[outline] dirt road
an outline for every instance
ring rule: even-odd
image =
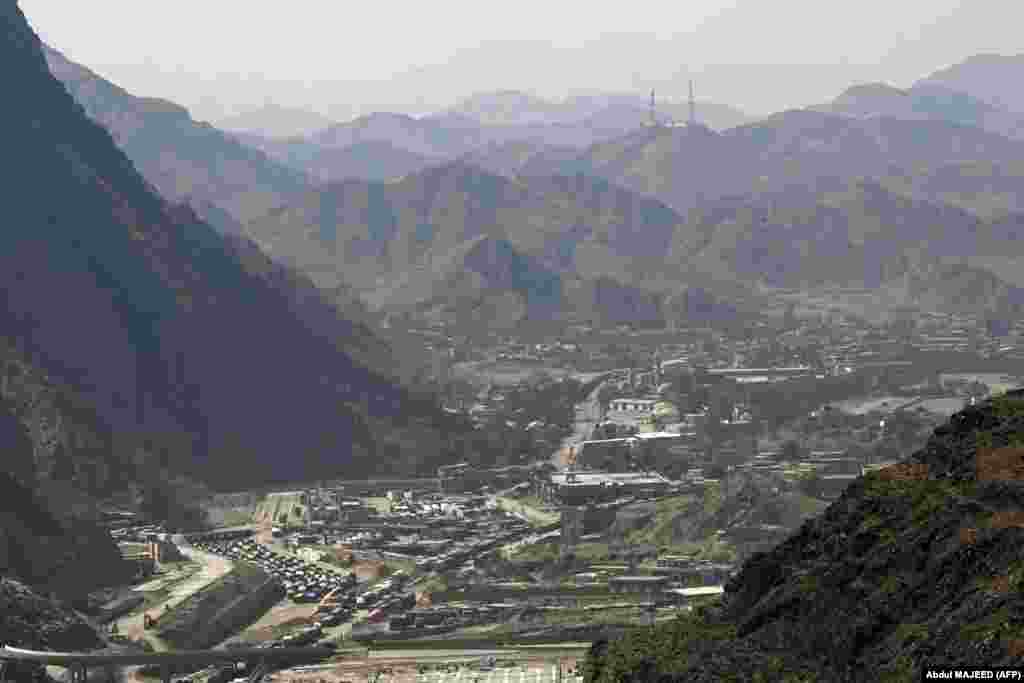
[[[234,565],[230,560],[185,546],[180,546],[182,553],[192,560],[200,564],[200,569],[188,579],[170,588],[170,594],[161,602],[145,611],[155,617],[172,608],[211,583],[229,572]],[[118,632],[132,639],[138,639],[150,634],[143,629],[144,613],[129,615],[117,620]],[[149,582],[138,588],[157,588],[156,582]],[[154,647],[159,647],[159,642],[153,642]],[[146,637],[151,642],[157,639]]]

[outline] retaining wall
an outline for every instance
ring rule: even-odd
[[[156,625],[160,638],[179,649],[203,649],[221,640],[231,633],[232,628],[238,628],[257,611],[269,607],[275,590],[280,591],[279,583],[256,566],[238,562],[232,571],[181,603],[170,612],[161,616]]]
[[[214,615],[211,620],[196,633],[189,647],[191,649],[203,649],[216,645],[255,621],[285,596],[285,592],[279,580],[272,577],[250,593],[240,595]]]

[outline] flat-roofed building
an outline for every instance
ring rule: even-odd
[[[621,398],[611,400],[609,404],[609,411],[617,413],[637,416],[653,414],[655,407],[660,401],[653,399],[630,398]]]
[[[649,599],[655,599],[663,595],[668,588],[668,578],[663,576],[619,576],[609,578],[609,589],[612,593],[641,595]]]
[[[633,439],[628,437],[585,441],[575,447],[575,463],[580,467],[610,471],[624,471],[628,468],[631,458],[631,451],[635,448]]]
[[[602,502],[628,496],[645,497],[654,497],[663,495],[668,491],[670,484],[669,480],[657,473],[628,472],[616,473],[589,471],[564,471],[551,474],[549,482],[542,489],[542,495],[548,500],[569,505],[579,505]]]
[[[687,604],[695,599],[716,597],[724,594],[724,588],[721,584],[714,586],[708,586],[674,589],[669,592],[677,597],[682,604]]]

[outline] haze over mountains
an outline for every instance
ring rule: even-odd
[[[556,101],[512,89],[477,93],[427,117],[381,111],[313,130],[324,120],[272,105],[229,124],[243,131],[225,135],[179,114],[172,132],[148,104],[49,52],[51,67],[100,119],[145,140],[206,134],[225,148],[191,163],[167,164],[167,148],[157,154],[125,133],[122,146],[169,198],[185,198],[223,232],[250,234],[275,257],[302,269],[319,284],[337,292],[340,309],[359,318],[358,296],[376,311],[420,309],[472,317],[487,300],[491,324],[505,327],[525,318],[593,315],[602,320],[666,319],[666,299],[695,286],[709,296],[738,301],[763,288],[834,286],[884,288],[896,301],[1007,308],[1024,279],[1017,276],[1018,253],[975,238],[1016,223],[1022,204],[1017,179],[1024,168],[1023,114],[946,84],[957,67],[924,78],[906,91],[877,83],[851,87],[827,104],[779,113],[756,122],[731,107],[698,102],[699,126],[650,126],[649,99],[631,94],[579,95]],[[955,262],[988,284],[962,290],[935,278]],[[196,184],[194,167],[206,165],[228,186],[194,195],[174,190]],[[657,122],[688,118],[687,104],[656,101]],[[271,124],[287,120],[307,126],[305,135],[281,138]],[[633,293],[621,299],[598,297],[591,291],[597,281]],[[934,231],[953,233],[969,224],[972,236],[961,243],[935,237]],[[524,273],[553,288],[544,298],[529,293]],[[645,223],[646,207],[651,199],[660,201],[658,227]],[[997,78],[969,61],[974,79],[990,84]],[[126,128],[119,106],[147,125]],[[891,221],[909,226],[898,235],[878,229]],[[225,166],[229,152],[246,161]],[[519,269],[520,280],[495,275]],[[932,246],[921,250],[913,241],[927,238]],[[858,198],[834,204],[836,193]]]
[[[255,134],[273,138],[284,138],[307,135],[335,123],[332,119],[312,111],[296,108],[283,107],[270,102],[258,109],[245,112],[217,121],[217,126],[225,131]]]
[[[137,449],[158,456],[175,471],[220,488],[240,487],[257,481],[288,480],[299,470],[310,475],[348,465],[355,468],[399,460],[410,466],[424,455],[399,455],[401,433],[415,433],[420,448],[437,429],[409,422],[438,420],[438,408],[361,363],[383,349],[369,328],[343,319],[304,279],[269,261],[244,239],[221,236],[186,207],[169,204],[142,177],[108,132],[92,121],[49,71],[44,50],[15,4],[4,4],[0,59],[19,94],[0,114],[8,141],[3,168],[9,220],[1,248],[4,340],[20,364],[64,387],[71,397],[90,406],[94,422],[116,435],[127,463]],[[210,128],[209,140],[260,158]],[[179,134],[194,127],[179,110],[169,113]],[[10,405],[19,420],[31,420],[25,406]],[[138,103],[113,92],[118,101],[137,111]],[[38,461],[37,469],[49,469],[52,463]],[[66,408],[62,420],[75,421]],[[95,102],[112,102],[98,93]],[[70,441],[66,448],[84,448]]]
[[[68,60],[57,50],[44,45],[44,53],[51,72],[59,79],[91,118],[109,130],[117,143],[151,184],[166,198],[173,201],[187,200],[196,208],[209,203],[225,211],[238,220],[244,220],[267,210],[303,188],[306,181],[302,173],[275,162],[259,151],[241,144],[231,136],[207,124],[193,120],[186,109],[166,100],[136,97],[82,66]]]
[[[1020,78],[1024,75],[1024,54],[1010,55],[988,54],[978,54],[952,66],[935,72],[923,79],[924,83],[943,85],[951,90],[965,93],[997,107],[1019,113],[1024,113],[1024,96],[1011,84],[1020,82]]]
[[[420,382],[424,356],[478,335],[513,334],[548,324],[561,337],[571,323],[592,323],[599,334],[625,323],[637,327],[753,327],[788,293],[868,292],[884,313],[912,308],[986,314],[1005,323],[1024,314],[1024,102],[1015,91],[1021,58],[980,56],[927,76],[906,89],[875,82],[844,89],[830,102],[755,119],[727,105],[701,102],[692,126],[687,103],[657,101],[654,122],[644,94],[607,93],[551,100],[520,90],[481,91],[424,116],[381,110],[345,122],[277,104],[222,121],[223,130],[199,121],[172,101],[133,95],[41,43],[14,2],[0,3],[0,58],[11,96],[0,109],[5,222],[0,237],[0,441],[6,465],[0,477],[0,574],[17,573],[43,588],[87,589],[121,560],[115,545],[95,524],[99,501],[114,502],[179,528],[202,522],[195,502],[212,490],[233,490],[340,477],[434,476],[439,466],[470,459],[493,440],[505,464],[535,457],[503,442],[504,435],[533,429],[499,416],[496,432],[457,416]],[[901,620],[943,629],[965,616],[944,602],[925,615],[908,603],[891,619],[889,589],[860,591],[871,599],[823,614],[832,587],[857,589],[856,571],[882,588],[896,569],[925,594],[945,579],[950,597],[985,572],[936,566],[910,577],[890,542],[859,525],[865,512],[886,512],[920,556],[940,533],[952,535],[970,495],[1006,503],[1020,499],[1012,490],[970,482],[976,428],[999,426],[999,444],[1018,444],[1024,419],[991,406],[965,412],[914,458],[938,472],[945,502],[911,501],[877,477],[860,480],[820,519],[771,554],[756,556],[731,584],[727,611],[768,650],[780,643],[805,658],[823,652],[843,666],[867,663],[873,675],[892,652],[875,637]],[[420,338],[382,333],[378,320],[420,324]],[[994,601],[970,588],[968,618],[994,611]],[[911,503],[923,503],[941,524],[924,533]],[[1016,549],[1009,541],[990,555],[1009,573]],[[892,568],[849,559],[872,547]],[[873,649],[860,653],[860,626],[874,634]],[[555,413],[546,426],[557,440],[563,417]],[[975,562],[970,550],[953,550],[959,564]],[[815,617],[825,614],[830,632],[815,631]],[[709,661],[706,680],[716,680],[718,661]],[[547,437],[522,446],[546,450]]]

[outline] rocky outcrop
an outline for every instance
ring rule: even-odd
[[[28,649],[67,651],[87,651],[101,647],[103,643],[93,629],[72,611],[59,606],[52,601],[37,594],[24,584],[15,580],[0,577],[0,643]]]
[[[947,424],[936,430],[926,446],[898,465],[859,478],[825,511],[771,551],[754,555],[727,585],[722,605],[679,623],[634,634],[609,646],[607,655],[591,659],[593,680],[654,680],[661,676],[680,681],[759,680],[776,681],[798,672],[831,681],[914,680],[923,666],[1024,666],[1024,565],[1019,550],[1024,539],[1024,448],[1024,392],[1016,392],[954,415]]]

